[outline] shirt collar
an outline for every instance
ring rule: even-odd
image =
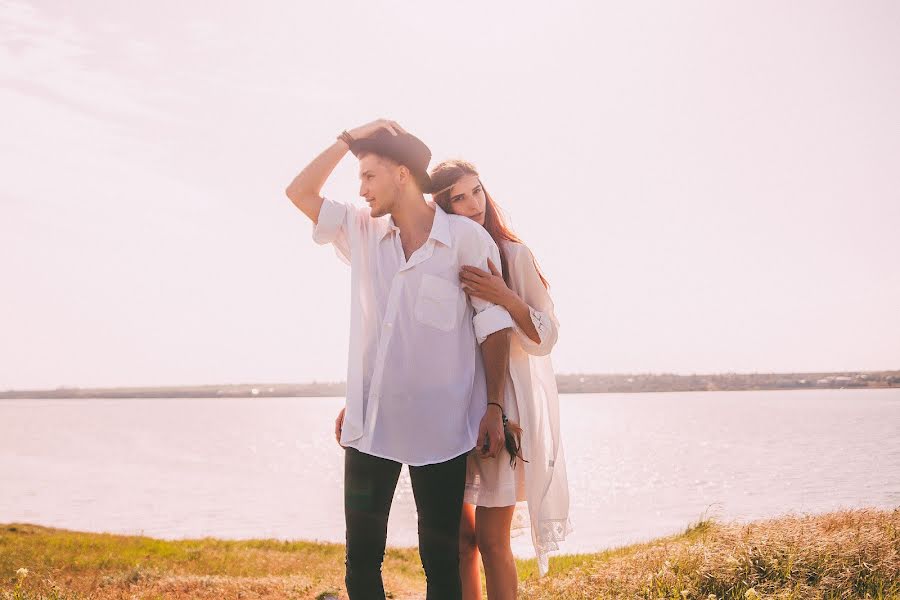
[[[433,206],[435,210],[435,214],[431,230],[429,235],[429,239],[433,239],[447,246],[451,246],[451,239],[448,215],[436,204],[429,202],[429,205]],[[399,228],[395,223],[392,216],[387,220],[387,226],[379,239],[382,240],[391,233],[395,231],[399,232]]]
[[[392,215],[387,221],[387,226],[382,233],[378,241],[382,240],[390,234],[395,231],[399,232],[399,227],[395,224]]]
[[[437,204],[433,204],[435,211],[435,215],[429,238],[433,238],[446,246],[451,246],[451,240],[449,222],[449,217]]]

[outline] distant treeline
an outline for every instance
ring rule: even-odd
[[[556,376],[560,393],[607,393],[690,391],[724,391],[823,388],[879,388],[900,387],[900,371],[877,371],[873,372],[807,373],[735,373],[695,375],[659,374],[563,374]],[[0,391],[0,398],[173,398],[201,397],[207,398],[252,397],[293,397],[344,396],[346,387],[343,382],[314,382],[302,384],[244,384],[156,387],[112,388],[77,388],[63,387],[50,390]]]
[[[877,388],[900,387],[900,371],[879,371],[875,372],[805,373],[737,373],[684,375],[672,374],[563,374],[556,376],[560,393],[600,393],[692,391],[726,391],[825,388]]]

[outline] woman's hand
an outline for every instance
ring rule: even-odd
[[[497,305],[506,306],[514,293],[509,289],[500,272],[488,258],[489,273],[472,266],[463,266],[460,272],[460,278],[463,290],[469,295],[480,298]]]
[[[340,446],[340,440],[341,434],[345,413],[346,408],[342,408],[335,422],[335,439]]]
[[[350,130],[347,132],[356,140],[369,137],[381,129],[385,129],[395,136],[401,133],[408,133],[395,121],[384,119],[379,119],[369,123]]]

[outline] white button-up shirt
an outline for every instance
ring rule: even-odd
[[[437,205],[429,239],[406,260],[398,229],[390,217],[371,218],[370,209],[324,199],[312,238],[319,244],[332,243],[340,257],[351,265],[351,314],[346,409],[340,443],[372,455],[416,466],[443,462],[471,450],[476,445],[478,429],[487,404],[485,374],[479,345],[489,334],[514,326],[506,309],[474,297],[469,302],[457,278],[462,265],[473,265],[488,271],[487,258],[500,265],[499,249],[484,228],[466,217],[445,214]]]

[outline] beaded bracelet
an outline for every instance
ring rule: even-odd
[[[349,146],[355,141],[353,137],[345,130],[336,138],[343,141]]]

